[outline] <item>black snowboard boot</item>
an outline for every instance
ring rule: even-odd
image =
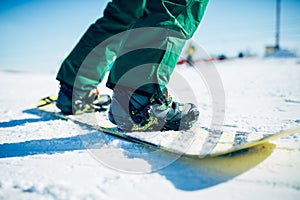
[[[106,110],[111,102],[111,99],[109,95],[100,95],[97,89],[90,90],[89,92],[83,91],[76,89],[73,90],[73,87],[61,82],[60,85],[60,90],[58,94],[58,98],[56,104],[59,109],[65,114],[79,114],[99,111]]]
[[[194,104],[190,103],[183,103],[173,102],[171,96],[169,96],[167,89],[159,94],[160,95],[155,94],[151,96],[144,95],[136,93],[128,92],[128,90],[115,89],[112,98],[112,102],[109,111],[109,119],[112,123],[116,124],[119,128],[125,131],[153,131],[176,130],[186,130],[191,128],[198,119],[199,115],[199,112]]]

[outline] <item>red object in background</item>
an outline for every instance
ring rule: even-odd
[[[181,65],[186,63],[187,61],[184,59],[181,60],[177,62],[177,65]]]

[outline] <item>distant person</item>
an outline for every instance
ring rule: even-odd
[[[187,62],[191,67],[194,63],[193,56],[195,52],[195,48],[191,43],[188,47],[187,54],[188,52],[187,60]]]
[[[194,104],[174,102],[169,95],[166,87],[185,42],[194,34],[203,16],[209,0],[175,0],[171,1],[159,0],[136,0],[132,1],[114,0],[108,3],[104,12],[104,16],[91,25],[68,56],[63,62],[57,74],[57,79],[60,83],[60,89],[56,106],[65,114],[78,114],[100,110],[103,106],[111,104],[109,111],[109,120],[123,130],[135,130],[132,128],[137,126],[139,130],[168,130],[189,129],[198,120],[199,112]],[[103,79],[115,56],[116,58],[109,75],[106,86],[113,90],[112,100],[108,95],[99,94],[97,86]],[[97,51],[97,46],[107,39],[127,30],[132,30],[127,37],[121,38],[123,41],[113,41]],[[121,46],[120,52],[127,48],[136,49],[119,57],[116,48],[110,48],[114,45]],[[133,34],[136,28],[146,28],[153,27],[152,31],[138,35]],[[91,51],[97,58],[96,62],[89,62],[85,60]],[[141,48],[154,43],[159,43],[158,48]],[[133,71],[146,64],[142,71]]]

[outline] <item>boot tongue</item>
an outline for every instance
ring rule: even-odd
[[[167,106],[171,107],[172,105],[172,101],[173,103],[172,98],[172,97],[168,91],[169,90],[166,90],[165,95],[165,101],[167,102],[165,102]]]
[[[154,94],[153,98],[156,99],[152,102],[157,102],[157,103],[166,105],[167,106],[171,106],[172,104],[172,97],[169,92],[167,88],[165,87],[162,91],[158,92],[159,93],[155,96]]]

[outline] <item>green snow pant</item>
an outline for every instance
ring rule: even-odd
[[[89,90],[96,87],[103,80],[104,76],[113,60],[116,59],[112,68],[108,79],[107,86],[112,89],[117,85],[139,91],[153,94],[159,85],[161,89],[168,83],[179,56],[186,40],[192,37],[198,26],[203,16],[208,0],[136,0],[132,1],[118,0],[114,0],[107,5],[104,12],[104,16],[91,25],[67,58],[63,62],[57,76],[58,80],[81,90]]]

